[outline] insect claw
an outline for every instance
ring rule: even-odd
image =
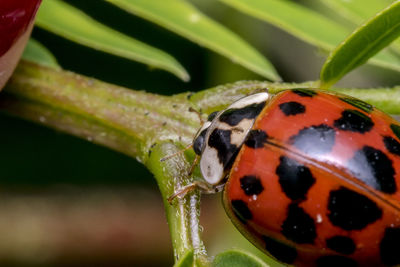
[[[196,189],[200,189],[201,193],[210,194],[216,193],[222,191],[224,184],[219,185],[214,187],[215,186],[211,186],[206,183],[202,181],[194,181],[194,182],[177,190],[176,192],[167,199],[170,204],[172,204],[172,202],[176,197],[183,198],[187,194],[191,192]]]
[[[187,194],[192,191],[198,186],[196,182],[194,182],[190,184],[181,188],[172,195],[170,197],[169,196],[167,200],[172,206],[172,202],[176,197],[180,198],[183,198]]]

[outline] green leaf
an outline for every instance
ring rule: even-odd
[[[253,255],[247,252],[238,250],[230,250],[221,253],[216,256],[212,264],[213,267],[268,267],[269,265],[265,263],[264,262]]]
[[[32,61],[42,65],[55,68],[59,68],[57,61],[51,52],[39,42],[31,38],[28,42],[23,53],[22,58],[26,60]]]
[[[382,10],[393,2],[392,0],[354,0],[350,1],[346,0],[323,0],[322,2],[328,6],[333,10],[355,24],[360,24],[374,15],[381,10]],[[400,40],[395,40],[390,46],[398,53],[400,53]]]
[[[321,82],[323,87],[328,87],[333,84],[350,71],[364,63],[370,58],[397,38],[400,34],[400,1],[396,1],[356,30],[343,42],[333,51],[326,61],[321,71]]]
[[[219,0],[243,12],[277,26],[305,41],[326,51],[333,50],[350,32],[347,28],[314,11],[291,1],[283,0],[276,1],[254,0]],[[369,63],[394,70],[400,71],[400,61],[393,57],[392,54],[386,51],[383,51],[374,58]]]
[[[148,65],[168,71],[185,81],[189,80],[189,75],[181,65],[170,55],[156,48],[150,46],[114,30],[96,21],[84,13],[62,1],[56,0],[47,0],[42,2],[36,20],[37,25],[49,31],[86,46],[105,52],[143,63]]]
[[[350,0],[352,1],[344,0],[322,0],[323,3],[329,6],[339,14],[347,18],[351,21],[357,24],[361,23],[365,20],[374,15],[379,11],[390,5],[394,1],[386,0]]]
[[[109,2],[125,10],[143,18],[158,24],[192,41],[210,49],[255,72],[271,80],[279,80],[280,78],[271,64],[257,51],[246,42],[234,33],[206,16],[189,3],[183,0],[106,0]]]

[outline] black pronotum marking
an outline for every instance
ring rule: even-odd
[[[373,111],[373,106],[361,100],[355,98],[349,97],[339,97],[339,99],[351,105],[364,111],[365,112],[369,113]]]
[[[384,144],[388,151],[396,155],[400,156],[400,144],[397,140],[392,137],[388,136],[384,136],[383,139]]]
[[[207,119],[207,121],[210,121],[210,123],[213,119],[214,121],[214,118],[218,115],[219,111],[215,111],[210,114],[209,115]]]
[[[204,145],[205,137],[205,136],[207,132],[208,128],[206,128],[201,132],[193,142],[193,148],[194,152],[198,155],[201,155],[202,150]]]
[[[335,143],[335,138],[336,134],[335,129],[328,126],[329,125],[322,124],[320,125],[315,125],[305,128],[301,130],[295,135],[290,138],[290,142],[297,148],[306,154],[311,155],[318,155],[327,153],[331,151]]]
[[[382,217],[382,211],[373,201],[365,196],[344,187],[330,192],[328,202],[328,217],[333,225],[337,226],[345,230],[361,230],[369,224],[374,222]]]
[[[356,246],[354,242],[350,237],[345,236],[341,236],[337,235],[339,236],[334,236],[326,240],[327,247],[337,252],[348,255],[349,255],[355,252]]]
[[[391,124],[390,127],[395,135],[396,135],[396,137],[400,139],[400,125],[395,124]]]
[[[370,131],[374,125],[372,121],[368,116],[357,110],[353,110],[349,109],[346,110],[341,113],[342,117],[334,121],[334,126],[341,130],[346,131],[350,131],[354,132],[363,133]]]
[[[235,126],[240,123],[243,119],[252,119],[256,118],[261,111],[265,105],[266,102],[263,102],[259,103],[253,104],[243,107],[244,108],[232,109],[228,109],[223,112],[220,116],[219,119],[220,121],[228,124],[231,126]]]
[[[386,154],[379,150],[369,146],[364,146],[363,148],[355,152],[354,156],[349,161],[347,164],[348,169],[360,180],[370,186],[385,193],[389,193],[390,194],[395,193],[397,189],[394,174],[395,176],[395,170],[394,170],[392,161],[388,158]]]
[[[314,221],[304,210],[295,203],[293,203],[288,206],[287,217],[283,223],[281,227],[282,227],[282,233],[285,237],[294,242],[300,244],[309,243],[311,245],[316,237],[316,230],[315,226]]]
[[[239,220],[245,224],[247,220],[251,220],[253,216],[247,205],[244,201],[240,200],[232,200],[231,203],[233,212]]]
[[[265,131],[258,129],[254,129],[249,132],[246,138],[245,145],[251,148],[255,148],[254,149],[258,148],[262,148],[267,141],[268,137],[267,133]]]
[[[247,175],[240,178],[240,185],[245,194],[249,196],[255,195],[259,195],[264,189],[263,185],[262,185],[261,181],[258,177],[251,175]]]
[[[308,191],[315,182],[315,179],[312,174],[309,168],[294,160],[284,156],[280,156],[280,163],[276,169],[276,173],[279,178],[279,182],[284,193],[292,200],[302,200],[306,199],[307,193]]]
[[[297,88],[299,89],[292,89],[291,91],[296,94],[303,97],[312,97],[318,94],[317,93],[317,92],[312,90],[301,88]]]
[[[295,260],[297,256],[297,250],[293,247],[287,245],[283,243],[279,242],[274,239],[270,238],[266,236],[262,236],[263,239],[265,243],[265,247],[268,252],[279,261],[289,264],[292,264]]]
[[[305,113],[306,109],[306,107],[300,103],[293,101],[292,102],[288,102],[280,104],[279,107],[282,112],[287,116],[293,116],[299,114]]]
[[[382,262],[386,265],[396,265],[400,264],[399,242],[400,238],[400,228],[387,228],[385,231],[384,236],[380,244],[380,254]]]
[[[212,132],[209,137],[208,141],[208,145],[216,149],[218,153],[218,158],[219,160],[223,165],[225,169],[229,167],[232,161],[235,157],[239,150],[237,146],[231,143],[231,131],[229,130],[224,130],[216,128]]]
[[[332,255],[328,256],[324,256],[317,259],[316,263],[317,267],[354,267],[358,266],[357,262],[354,260],[350,258],[342,256],[335,255]]]

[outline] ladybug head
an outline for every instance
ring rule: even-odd
[[[207,132],[212,122],[217,116],[219,112],[220,111],[213,111],[208,117],[206,122],[204,123],[195,136],[193,140],[193,148],[194,152],[198,155],[201,155],[201,153],[205,144],[205,140]]]
[[[209,184],[215,186],[222,183],[238,153],[257,117],[265,105],[270,96],[267,92],[263,92],[247,96],[236,101],[229,106],[224,110],[220,112],[215,112],[210,115],[207,122],[206,121],[196,135],[193,142],[193,147],[196,154],[200,156],[200,170],[205,181]]]

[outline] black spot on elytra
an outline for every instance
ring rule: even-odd
[[[307,192],[315,182],[315,178],[313,177],[311,172],[309,168],[294,160],[284,156],[280,156],[280,163],[276,169],[276,173],[279,178],[279,182],[284,193],[292,200],[302,200],[306,199]]]
[[[251,148],[262,148],[266,142],[268,138],[268,135],[262,130],[258,129],[254,129],[249,132],[246,138],[245,145]]]
[[[334,236],[326,240],[327,247],[337,252],[348,255],[354,253],[356,246],[354,242],[350,237],[344,236]]]
[[[194,152],[198,155],[202,155],[201,154],[204,144],[205,140],[205,136],[207,132],[208,128],[206,128],[199,134],[193,142],[193,148]]]
[[[261,181],[258,177],[251,175],[247,175],[240,178],[240,185],[245,194],[249,196],[255,195],[259,195],[264,189],[263,185],[262,185]]]
[[[290,138],[290,142],[297,148],[306,154],[311,155],[317,155],[324,154],[330,152],[335,143],[335,137],[336,133],[334,129],[324,124],[319,125],[315,125],[305,128],[301,130],[295,135]]]
[[[305,113],[306,109],[306,107],[300,103],[293,101],[292,102],[288,102],[280,104],[279,107],[282,112],[287,116],[293,116],[299,114]]]
[[[214,121],[214,118],[218,115],[219,111],[215,111],[210,114],[209,115],[207,119],[207,121],[210,121],[210,123],[213,119]]]
[[[297,88],[299,89],[292,89],[291,91],[296,94],[302,97],[312,97],[318,94],[317,93],[317,92],[312,90],[301,88]]]
[[[316,263],[317,267],[357,267],[358,265],[356,261],[350,258],[342,256],[334,255],[330,255],[328,256],[324,256],[317,259]]]
[[[262,236],[263,239],[265,243],[265,247],[268,252],[279,261],[289,264],[292,264],[295,260],[297,256],[297,250],[293,247],[287,245],[283,243],[279,242],[274,239],[270,238],[266,236]]]
[[[349,109],[342,112],[342,117],[334,121],[334,126],[341,130],[346,131],[350,131],[354,132],[363,133],[370,131],[374,125],[372,121],[368,116],[357,110],[351,110]]]
[[[396,137],[400,139],[400,125],[395,124],[391,124],[390,127],[395,135],[396,135]]]
[[[386,265],[396,265],[400,264],[400,252],[399,248],[400,232],[400,228],[387,228],[385,231],[384,236],[380,244],[380,254],[382,262]]]
[[[343,187],[339,188],[341,189],[331,191],[329,195],[328,204],[328,217],[333,225],[337,226],[345,230],[360,230],[364,228],[369,224],[374,222],[382,217],[382,211],[372,200],[367,197],[356,192]]]
[[[388,151],[399,156],[400,156],[400,144],[397,140],[392,137],[388,136],[384,136],[383,139],[384,144]]]
[[[349,97],[339,97],[340,100],[349,104],[366,112],[369,113],[373,111],[373,106],[361,100],[355,98]]]
[[[355,152],[354,156],[349,161],[347,164],[348,169],[360,180],[366,184],[372,187],[385,193],[391,194],[396,192],[397,188],[394,175],[395,173],[392,161],[388,158],[386,154],[379,150],[369,146],[364,146],[363,148]]]
[[[303,209],[296,204],[293,203],[288,206],[287,216],[285,220],[282,225],[282,233],[287,239],[291,240],[296,243],[301,244],[307,243],[312,244],[316,236],[316,230],[315,226],[314,221]]]
[[[224,130],[216,128],[212,132],[209,137],[208,141],[208,145],[216,149],[218,154],[218,158],[221,164],[223,164],[223,165],[225,169],[229,167],[232,161],[236,156],[239,150],[237,146],[231,143],[231,131],[229,130]]]
[[[261,111],[265,105],[266,102],[263,102],[259,103],[253,104],[243,107],[244,108],[232,109],[228,109],[226,110],[220,115],[219,120],[222,122],[229,124],[230,126],[234,126],[238,124],[244,119],[252,119],[256,118]]]
[[[237,217],[239,220],[245,224],[247,221],[252,219],[252,214],[247,205],[244,201],[240,200],[232,200],[231,203],[233,212]]]

